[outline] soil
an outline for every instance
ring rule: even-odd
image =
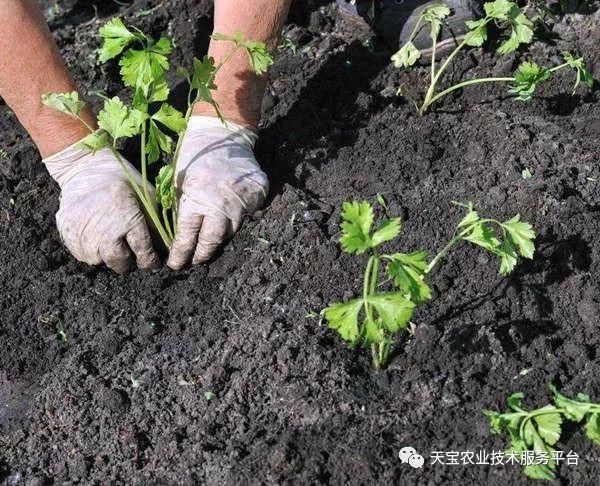
[[[504,409],[505,397],[516,390],[527,393],[526,406],[541,406],[548,402],[547,384],[553,380],[568,394],[582,391],[600,401],[599,314],[600,234],[600,105],[598,93],[581,88],[571,97],[571,73],[554,77],[528,105],[507,97],[503,86],[472,87],[447,98],[422,118],[395,90],[401,84],[414,92],[425,85],[427,66],[404,72],[389,66],[390,51],[377,39],[367,40],[346,25],[326,1],[297,2],[284,32],[299,48],[279,48],[265,101],[257,156],[273,181],[267,208],[254,216],[210,264],[182,271],[134,272],[124,277],[76,262],[63,247],[54,224],[60,191],[42,167],[38,153],[8,107],[0,105],[0,145],[6,152],[0,163],[0,480],[8,485],[85,484],[527,484],[519,466],[447,466],[429,464],[430,451],[500,450],[506,439],[491,435],[483,409]],[[418,311],[414,337],[401,336],[388,369],[374,372],[367,352],[348,349],[334,332],[309,315],[330,303],[359,293],[364,260],[342,254],[338,245],[340,203],[353,198],[373,200],[379,192],[389,201],[388,214],[403,216],[402,249],[436,251],[450,236],[462,213],[451,201],[472,200],[482,213],[505,218],[519,212],[538,232],[536,257],[506,279],[497,275],[497,262],[472,246],[460,246],[433,277],[434,299]],[[63,0],[42,2],[54,35],[73,74],[83,87],[119,94],[117,70],[96,65],[97,28],[115,13],[154,35],[175,35],[174,66],[204,52],[211,27],[212,2],[193,0],[110,2]],[[558,64],[562,50],[579,52],[600,79],[600,13],[568,14],[553,27],[554,39],[501,59],[490,50],[473,50],[458,60],[446,80],[482,75],[506,75],[527,57],[545,65]],[[560,467],[560,484],[598,484],[600,453],[577,428],[569,428],[558,448],[579,453],[579,465]],[[410,445],[427,457],[424,469],[414,469],[398,460],[398,450]],[[57,333],[64,322],[66,340]],[[534,177],[521,176],[526,167]]]

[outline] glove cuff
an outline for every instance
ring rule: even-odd
[[[258,134],[248,128],[234,122],[228,121],[222,122],[218,117],[195,115],[190,117],[188,122],[187,131],[200,131],[214,129],[225,130],[229,132],[228,136],[233,136],[234,141],[253,149],[258,138]]]
[[[53,155],[42,159],[42,162],[46,167],[50,175],[61,187],[70,178],[72,173],[77,172],[75,168],[81,164],[92,152],[81,145],[82,139]],[[104,148],[96,152],[97,153],[110,149]]]

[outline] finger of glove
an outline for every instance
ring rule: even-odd
[[[179,214],[176,233],[171,249],[167,265],[174,270],[179,270],[189,263],[195,250],[199,233],[202,225],[203,215],[193,210],[195,208],[187,207],[185,203],[181,205]]]
[[[203,220],[193,260],[193,264],[198,264],[206,261],[210,259],[221,245],[231,233],[231,223],[229,219],[221,215],[219,216],[205,216]]]
[[[229,217],[231,221],[233,232],[237,232],[241,226],[245,215],[253,213],[264,204],[265,198],[265,192],[252,181],[240,187],[234,188],[228,188],[229,194],[227,200],[230,202],[226,205],[226,213]]]
[[[129,247],[136,257],[138,269],[157,269],[160,265],[160,261],[153,247],[150,233],[148,228],[145,223],[142,222],[131,230],[126,236],[126,240]]]
[[[79,234],[79,229],[69,226],[57,218],[58,228],[61,239],[66,247],[74,258],[79,261],[93,266],[102,264],[102,260],[97,249],[85,249],[82,243],[82,235]]]
[[[130,270],[133,260],[132,255],[122,239],[104,243],[100,248],[99,252],[102,260],[107,267],[120,274],[125,274]]]

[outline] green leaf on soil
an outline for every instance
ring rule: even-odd
[[[591,441],[600,446],[600,412],[593,412],[589,417],[586,423],[585,428],[586,435]]]
[[[506,231],[510,242],[518,249],[521,256],[528,259],[532,259],[534,254],[535,249],[533,241],[536,236],[531,224],[521,221],[518,214],[511,219],[502,223],[501,225]]]
[[[392,333],[396,333],[407,324],[411,317],[416,304],[408,300],[401,292],[384,292],[380,293],[370,294],[367,298],[367,302],[372,305],[380,318],[383,327]]]
[[[353,299],[344,303],[336,303],[326,308],[323,312],[330,328],[337,330],[343,339],[352,345],[356,343],[359,337],[358,316],[363,304],[363,299]]]
[[[402,46],[391,58],[395,67],[397,68],[406,67],[412,66],[421,56],[421,52],[416,48],[412,42],[408,42]]]
[[[595,81],[591,72],[587,68],[583,57],[575,58],[570,52],[564,52],[563,55],[565,62],[572,68],[576,71],[576,81],[575,81],[572,94],[575,94],[576,91],[581,82],[585,84],[591,89],[594,85]]]
[[[383,243],[391,240],[397,237],[400,232],[401,224],[400,218],[394,218],[382,222],[377,230],[373,234],[371,238],[371,247],[373,248],[378,246]]]
[[[431,290],[424,280],[425,272],[428,266],[426,252],[421,251],[409,254],[401,253],[390,255],[390,262],[387,267],[387,272],[390,277],[394,279],[395,284],[410,296],[410,300],[419,304],[431,299]]]
[[[517,95],[517,99],[524,101],[530,101],[537,87],[549,78],[551,74],[550,70],[539,66],[535,63],[526,61],[520,65],[516,74],[514,83],[509,89],[509,93]]]
[[[480,19],[478,20],[467,20],[466,24],[469,30],[465,36],[465,41],[466,45],[474,47],[478,47],[482,46],[487,39],[488,34],[487,29],[487,21],[484,19]]]
[[[370,233],[374,218],[373,210],[370,204],[365,201],[362,202],[355,201],[351,202],[344,202],[342,210],[342,222],[341,224],[342,236],[340,240],[343,250],[349,253],[361,254],[371,248],[372,243]]]
[[[510,408],[516,411],[521,411],[522,409],[522,401],[525,395],[521,392],[516,392],[507,397],[507,403]]]
[[[536,415],[533,419],[536,423],[538,432],[542,439],[550,446],[555,444],[560,439],[562,419],[560,413],[555,412],[553,413],[544,413],[540,415]],[[557,409],[553,406],[549,405],[542,408],[541,411],[552,411]]]

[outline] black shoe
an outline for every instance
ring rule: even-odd
[[[438,0],[337,0],[341,14],[344,18],[356,23],[368,24],[377,33],[384,37],[392,49],[397,49],[408,41],[415,25],[424,9],[430,5],[442,3]],[[481,3],[468,0],[445,0],[444,2],[452,11],[452,15],[447,18],[440,35],[437,51],[441,53],[461,40],[466,32],[465,20],[482,17]],[[426,56],[431,46],[431,40],[427,26],[423,26],[413,39],[413,44]]]

